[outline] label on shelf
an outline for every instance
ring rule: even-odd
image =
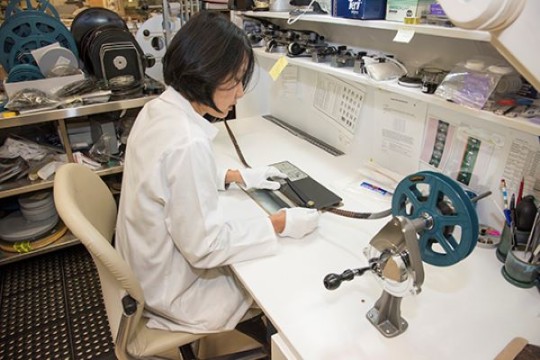
[[[270,76],[275,81],[278,79],[282,72],[284,70],[288,63],[286,56],[281,56],[272,67],[269,72]]]

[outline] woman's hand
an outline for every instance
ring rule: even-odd
[[[271,215],[270,218],[275,231],[279,235],[285,237],[300,238],[312,232],[318,225],[319,217],[319,213],[316,209],[312,209],[297,207],[293,208],[283,209],[276,213]]]
[[[267,166],[261,166],[263,167],[240,169],[242,170],[236,170],[239,173],[232,175],[236,181],[235,182],[247,190],[252,189],[263,189],[276,190],[280,188],[280,183],[277,181],[267,180],[270,178],[280,178],[284,179],[288,176],[275,167]],[[234,170],[228,170],[233,172]]]

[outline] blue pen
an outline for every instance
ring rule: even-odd
[[[391,192],[380,187],[364,181],[360,184],[360,186],[365,188],[376,192],[382,195],[392,195],[392,192]]]
[[[510,209],[504,209],[503,212],[505,217],[506,223],[509,225],[507,226],[512,226],[512,213]]]
[[[508,200],[508,196],[507,192],[506,183],[504,179],[501,179],[500,186],[501,192],[502,192],[504,208],[507,209],[509,208]]]
[[[502,191],[504,210],[503,210],[505,217],[506,221],[509,226],[512,224],[512,219],[511,212],[509,208],[508,200],[508,196],[507,192],[506,183],[504,179],[501,179],[500,185],[501,193]]]

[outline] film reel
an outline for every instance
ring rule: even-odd
[[[105,25],[93,29],[86,33],[81,42],[81,58],[85,64],[89,72],[93,74],[100,79],[109,80],[116,76],[129,75],[134,76],[137,81],[141,81],[144,76],[144,65],[142,51],[132,34],[127,30],[122,29],[112,25]]]
[[[98,27],[107,25],[127,30],[129,30],[124,20],[116,13],[110,10],[103,8],[89,8],[84,10],[75,16],[71,25],[71,32],[76,43],[80,50],[82,45],[81,43],[86,34],[90,31]]]
[[[476,246],[479,232],[478,217],[469,197],[458,183],[452,179],[439,173],[427,171],[423,171],[406,177],[398,185],[392,199],[392,216],[403,216],[411,220],[420,218],[429,219],[430,225],[419,234],[419,244],[422,260],[430,264],[438,266],[447,266],[455,264],[468,256]]]
[[[388,338],[398,336],[407,330],[409,324],[401,315],[401,298],[409,294],[415,295],[420,293],[424,278],[424,270],[423,261],[436,266],[447,266],[455,264],[468,256],[476,246],[479,226],[477,214],[472,201],[458,182],[440,173],[423,171],[405,177],[397,186],[392,199],[392,219],[369,241],[369,246],[364,249],[364,253],[368,259],[368,265],[361,268],[345,270],[342,274],[331,273],[326,275],[323,281],[324,286],[329,290],[336,290],[343,281],[348,281],[369,271],[375,275],[384,291],[366,315],[367,319],[377,328],[381,334]]]
[[[144,54],[152,55],[155,60],[154,66],[147,66],[145,73],[150,77],[163,83],[164,82],[162,70],[163,70],[162,59],[166,51],[166,45],[163,27],[163,15],[157,15],[144,22],[137,32],[135,37]],[[170,30],[172,37],[181,28],[181,22],[179,18],[172,18],[168,25],[168,29]]]
[[[24,11],[32,10],[40,12],[51,16],[59,20],[60,20],[60,16],[56,9],[49,1],[45,0],[11,0],[8,4],[5,13],[5,20],[7,21],[11,16]]]
[[[12,67],[8,75],[7,83],[11,83],[25,81],[29,81],[43,79],[44,77],[40,70],[37,66],[29,64],[19,64]]]
[[[34,59],[30,52],[31,51],[53,43],[58,42],[61,46],[71,50],[78,57],[77,46],[69,30],[58,20],[42,12],[33,10],[27,10],[19,12],[12,16],[0,26],[0,62],[6,71],[10,71],[12,67],[18,64],[35,64]]]
[[[78,72],[79,66],[79,60],[70,50],[63,47],[52,47],[54,48],[49,48],[43,52],[40,58],[37,62],[42,73],[47,77],[62,76],[62,74],[74,74]]]

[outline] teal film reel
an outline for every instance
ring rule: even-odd
[[[54,6],[49,1],[45,0],[10,0],[7,6],[5,13],[5,19],[6,21],[13,15],[26,11],[31,10],[36,11],[52,16],[60,21],[60,16],[58,12]]]
[[[38,67],[34,65],[28,64],[20,64],[13,66],[8,75],[7,83],[12,83],[17,82],[37,80],[45,78]]]
[[[392,216],[403,216],[409,219],[425,218],[428,226],[419,233],[419,246],[423,262],[437,266],[450,266],[464,259],[472,252],[476,245],[479,232],[478,216],[469,197],[456,181],[442,174],[429,171],[423,171],[408,176],[399,183],[394,193],[392,201]]]
[[[74,38],[68,29],[57,19],[42,12],[34,10],[24,10],[13,15],[0,26],[0,62],[6,71],[10,71],[12,67],[18,64],[36,64],[30,51],[58,42],[61,46],[70,50],[78,57],[77,47]]]

